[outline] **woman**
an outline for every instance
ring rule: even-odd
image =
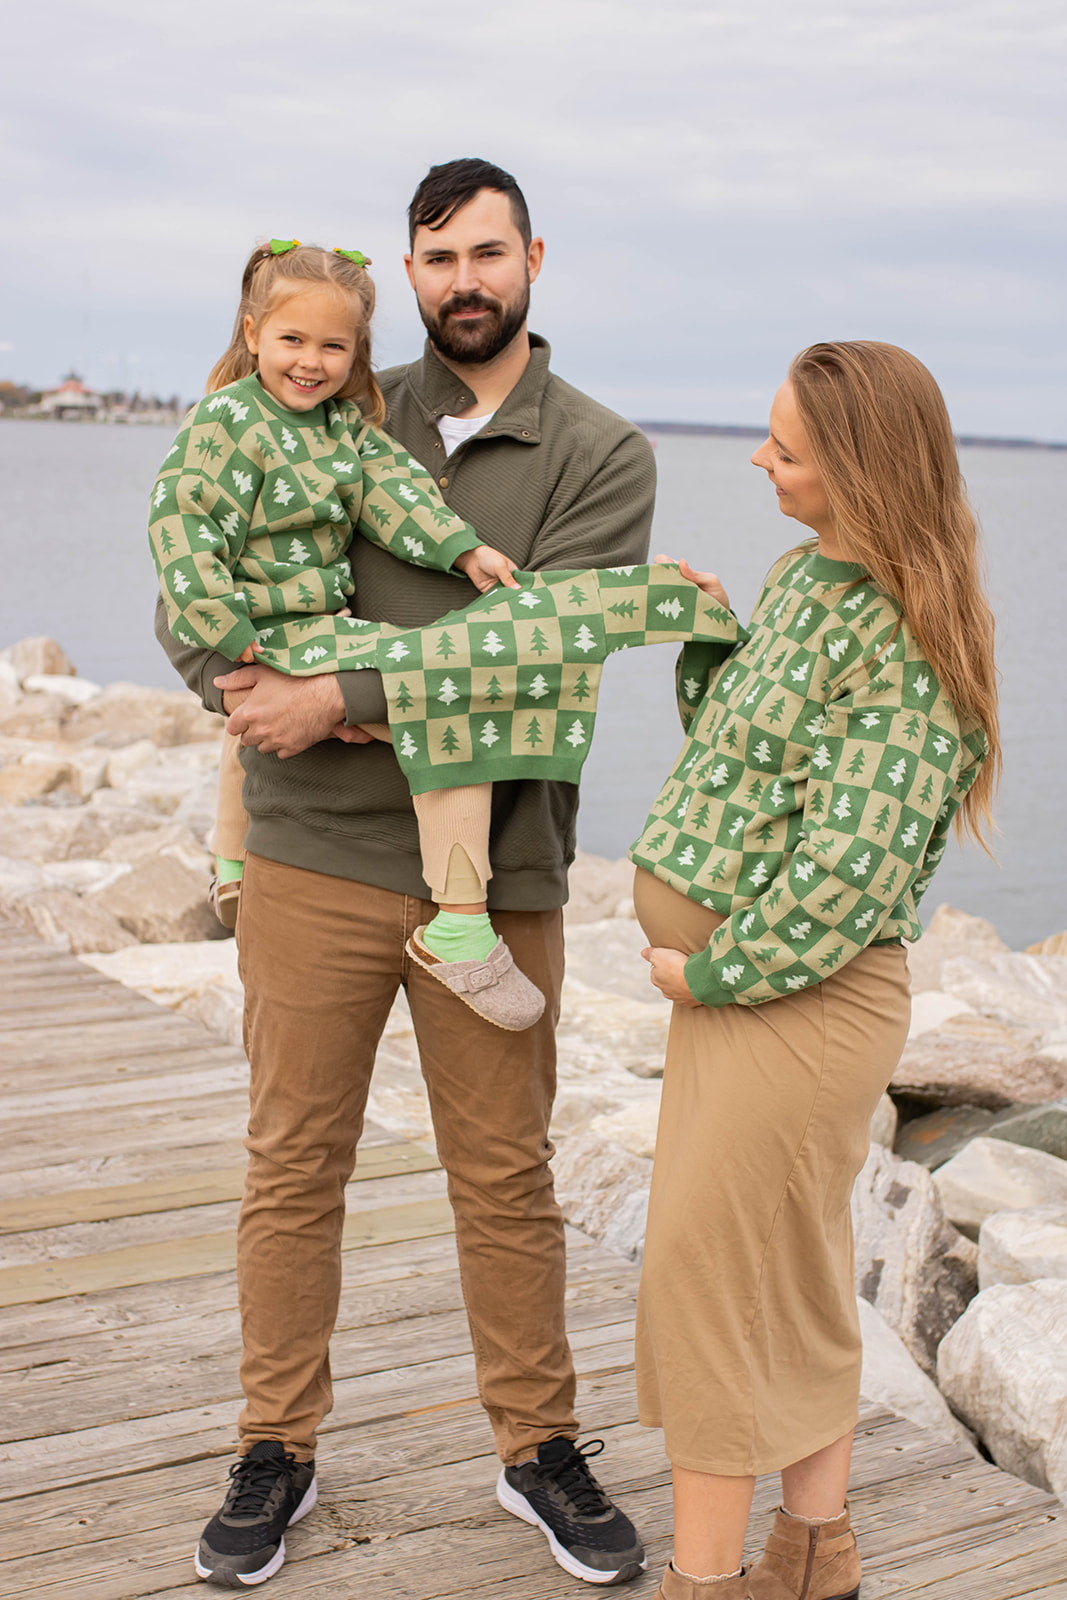
[[[991,615],[978,579],[975,522],[965,500],[944,400],[926,368],[900,348],[874,343],[818,344],[798,355],[772,406],[770,434],[751,459],[769,474],[782,511],[818,536],[776,563],[740,645],[687,644],[679,668],[679,704],[688,739],[632,853],[652,981],[673,1003],[638,1316],[637,1363],[641,1421],[663,1427],[674,1478],[675,1548],[659,1594],[669,1600],[854,1600],[861,1568],[845,1502],[862,1355],[853,1284],[849,1194],[868,1150],[870,1118],[899,1058],[910,1016],[904,940],[919,936],[916,906],[943,851],[950,823],[980,839],[987,827],[999,753]],[[762,1558],[744,1575],[742,1549],[756,1474],[781,1471],[783,1502]]]

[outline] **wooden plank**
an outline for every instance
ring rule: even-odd
[[[175,1176],[170,1174],[136,1183],[96,1189],[79,1189],[56,1194],[30,1196],[22,1199],[0,1200],[0,1234],[14,1234],[33,1229],[47,1229],[71,1224],[134,1216],[241,1199],[245,1169],[243,1164]],[[438,1157],[424,1149],[405,1142],[381,1146],[360,1147],[353,1182],[439,1169]]]
[[[31,1481],[39,1493],[77,1483],[91,1484],[206,1456],[228,1455],[233,1452],[239,1399],[236,1395],[221,1402],[200,1404],[6,1444],[0,1457],[0,1500],[18,1499]],[[474,1450],[486,1448],[486,1420],[477,1396],[473,1360],[468,1347],[463,1353],[340,1379],[334,1386],[335,1408],[319,1430],[322,1438],[346,1432],[357,1445],[371,1426],[383,1428],[406,1449],[422,1427],[477,1441]],[[594,1413],[599,1426],[633,1419],[632,1324],[620,1338],[617,1330],[593,1330],[573,1340],[580,1387],[584,1398],[599,1389]]]
[[[174,1240],[148,1247],[138,1246],[74,1258],[0,1269],[0,1306],[53,1299],[132,1284],[154,1283],[228,1269],[233,1265],[235,1240],[232,1232]],[[372,1243],[452,1232],[452,1212],[447,1200],[432,1200],[385,1208],[345,1218],[342,1249],[353,1250]]]
[[[159,1326],[104,1334],[26,1352],[27,1364],[0,1375],[0,1439],[44,1437],[54,1430],[56,1415],[77,1416],[82,1426],[103,1425],[121,1411],[127,1418],[156,1413],[163,1394],[168,1408],[223,1401],[234,1397],[241,1330],[235,1305],[224,1313],[192,1307],[186,1318]],[[453,1262],[451,1271],[439,1274],[428,1284],[425,1279],[345,1292],[331,1344],[331,1363],[335,1381],[467,1353],[470,1339],[466,1313]],[[613,1294],[597,1279],[568,1299],[568,1328],[573,1338],[626,1325],[635,1308],[632,1291]]]
[[[221,1272],[169,1283],[125,1286],[73,1299],[8,1307],[0,1311],[0,1364],[12,1369],[62,1356],[65,1341],[84,1342],[112,1331],[122,1333],[185,1321],[192,1308],[225,1317],[237,1306],[234,1273]],[[342,1301],[348,1292],[358,1294],[457,1271],[453,1237],[441,1235],[368,1246],[345,1255]],[[629,1274],[632,1269],[574,1230],[568,1230],[568,1271],[577,1291],[586,1278],[604,1271],[615,1285],[619,1268]],[[612,1265],[602,1270],[600,1264],[605,1259]]]

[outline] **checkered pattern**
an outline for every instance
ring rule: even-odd
[[[635,863],[725,917],[707,950],[689,958],[685,971],[692,993],[708,1005],[761,1003],[816,983],[875,939],[919,937],[916,905],[945,847],[949,826],[985,756],[985,736],[949,704],[895,603],[875,587],[860,568],[826,560],[810,550],[788,556],[773,570],[753,616],[750,633],[724,663],[699,644],[684,649],[678,675],[679,704],[688,739],[630,855]]]
[[[407,562],[447,572],[459,554],[480,542],[474,531],[444,504],[430,475],[400,445],[364,421],[351,401],[330,401],[300,416],[281,408],[252,376],[206,397],[194,408],[165,461],[151,496],[150,539],[172,632],[184,643],[210,648],[234,659],[255,640],[264,647],[256,659],[291,674],[306,675],[372,663],[377,639],[359,619],[339,616],[353,587],[347,551],[354,530]]]
[[[517,575],[520,590],[498,589],[427,628],[406,631],[382,628],[377,657],[387,696],[394,747],[413,793],[480,782],[533,777],[577,783],[592,735],[600,675],[605,658],[618,649],[697,638],[705,651],[725,655],[742,635],[736,618],[679,576],[676,566],[641,566]]]

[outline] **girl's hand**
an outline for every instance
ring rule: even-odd
[[[262,652],[262,646],[257,642],[253,642],[244,649],[237,657],[237,661],[246,664],[255,664],[255,659],[257,654]]]
[[[717,575],[711,572],[696,572],[685,559],[677,561],[681,576],[699,587],[707,596],[726,609],[730,609],[728,597]],[[672,562],[674,558],[661,555],[655,558],[657,564]]]
[[[685,979],[684,967],[687,958],[682,951],[659,947],[646,947],[641,953],[642,957],[649,962],[651,983],[673,1002],[689,1008],[699,1007],[702,1003],[694,998]]]
[[[518,588],[518,584],[513,576],[514,562],[492,547],[483,544],[461,554],[454,562],[454,566],[464,572],[479,591],[484,594],[494,587],[498,582],[507,587]]]

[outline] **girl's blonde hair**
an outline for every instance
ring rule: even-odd
[[[967,502],[946,405],[934,378],[914,356],[896,346],[868,341],[820,343],[803,350],[792,363],[789,377],[812,457],[821,475],[844,558],[863,564],[875,582],[898,601],[926,659],[958,714],[982,727],[989,753],[956,816],[956,829],[984,845],[993,828],[992,805],[1001,763],[994,643],[995,623],[982,585],[976,520]]]
[[[385,419],[385,403],[371,367],[370,321],[375,305],[375,288],[366,268],[344,255],[315,246],[298,244],[280,254],[273,254],[269,245],[257,246],[247,262],[242,276],[241,295],[229,346],[210,372],[205,392],[212,393],[257,371],[257,362],[246,343],[244,329],[245,317],[250,315],[257,332],[267,317],[289,298],[311,288],[329,287],[348,303],[356,326],[353,359],[349,375],[336,398],[356,400],[365,418],[379,424]]]

